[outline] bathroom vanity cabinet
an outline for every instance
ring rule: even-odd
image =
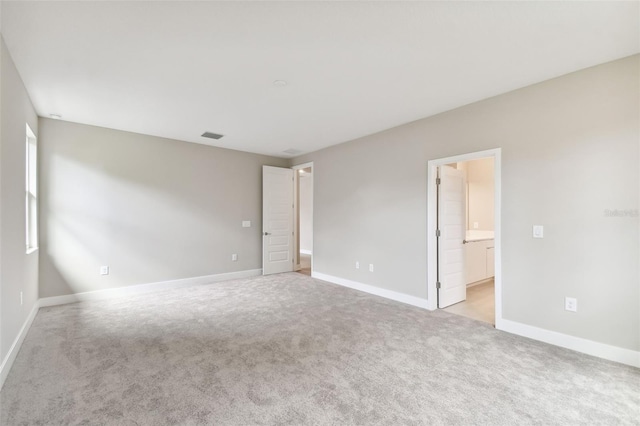
[[[467,285],[493,277],[495,273],[494,268],[494,242],[493,238],[487,239],[485,234],[484,238],[480,237],[468,236],[464,245],[465,255],[465,281]]]

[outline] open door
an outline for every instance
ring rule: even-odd
[[[443,308],[462,301],[466,299],[466,284],[464,274],[464,254],[463,243],[466,231],[466,220],[465,177],[463,171],[445,165],[439,167],[438,192],[437,234],[438,270],[438,307]]]
[[[294,212],[293,185],[293,170],[289,169],[267,166],[263,166],[263,275],[293,271],[293,216]]]

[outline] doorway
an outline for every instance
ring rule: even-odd
[[[313,163],[311,162],[288,168],[263,166],[263,219],[262,223],[263,245],[263,275],[295,271],[311,276],[313,269]]]
[[[462,252],[461,258],[460,293],[457,299],[447,301],[441,289],[438,302],[439,308],[449,312],[492,324],[494,324],[495,301],[494,270],[494,174],[493,157],[479,159],[439,166],[440,183],[438,201],[438,228],[441,229],[445,218],[459,227],[463,236],[462,244],[452,244]],[[448,258],[447,251],[439,248],[439,283],[444,284],[450,277],[442,277],[443,263]],[[460,187],[449,188],[443,185],[451,179],[443,177],[452,175],[459,176]],[[454,206],[461,212],[459,216],[452,215],[451,210],[452,200],[459,200]],[[439,241],[439,246],[451,245],[451,241]]]
[[[496,149],[429,161],[428,168],[428,293],[429,309],[440,309],[494,324],[498,327],[502,318],[501,294],[502,288],[500,265],[500,199],[501,177],[500,169],[501,149]]]
[[[294,268],[294,215],[295,211],[294,206],[294,170],[263,165],[263,218],[262,222],[263,246],[263,275],[267,275],[285,272],[291,272]]]
[[[296,207],[295,216],[295,227],[296,239],[295,243],[296,251],[296,266],[295,270],[300,273],[311,276],[312,272],[313,254],[313,169],[312,163],[306,163],[293,167],[296,179],[295,202]]]

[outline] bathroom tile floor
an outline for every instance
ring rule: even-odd
[[[467,288],[467,300],[450,306],[443,309],[450,313],[456,314],[495,325],[495,321],[494,317],[495,313],[494,279]]]

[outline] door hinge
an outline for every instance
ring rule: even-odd
[[[436,179],[436,185],[440,185],[441,183],[441,179],[442,178],[438,177]]]
[[[441,283],[438,281],[436,284],[436,288],[439,289],[441,288]]]
[[[439,229],[437,230],[436,231],[436,237],[440,237],[441,235],[441,233]]]

